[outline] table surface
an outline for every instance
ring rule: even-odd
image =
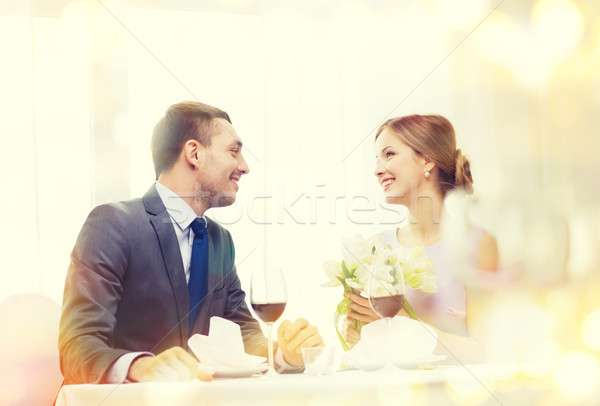
[[[514,376],[510,379],[502,378],[503,370],[497,366],[482,365],[447,366],[429,370],[363,371],[354,370],[340,371],[330,375],[314,376],[303,374],[285,374],[272,378],[259,376],[215,379],[211,382],[190,381],[186,382],[162,382],[95,385],[91,384],[63,386],[58,396],[56,406],[142,406],[175,405],[181,406],[222,405],[325,405],[329,406],[342,405],[492,405],[496,406],[533,405],[542,396],[552,396],[551,389],[538,385],[534,391],[522,381],[517,381]]]

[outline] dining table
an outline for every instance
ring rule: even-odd
[[[218,377],[209,383],[196,380],[177,382],[156,382],[109,384],[84,384],[66,385],[61,388],[56,401],[56,406],[146,406],[259,405],[263,406],[278,405],[324,405],[328,406],[381,405],[482,405],[506,406],[543,404],[536,401],[545,396],[552,397],[552,388],[541,385],[533,390],[518,376],[508,376],[504,366],[487,364],[440,366],[430,369],[386,369],[373,371],[357,370],[342,370],[324,375],[310,375],[305,373],[283,374],[271,377],[262,375],[238,377]]]

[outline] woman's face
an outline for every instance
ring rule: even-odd
[[[386,127],[380,134],[375,143],[375,151],[377,162],[375,170],[375,174],[384,192],[387,203],[403,204],[407,206],[411,203],[411,199],[416,199],[418,195],[418,190],[424,178],[426,159],[418,154],[398,137],[391,129]]]

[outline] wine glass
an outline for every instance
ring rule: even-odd
[[[405,293],[405,286],[402,272],[397,272],[397,276],[391,281],[390,274],[381,275],[373,271],[369,277],[367,292],[370,305],[374,312],[380,317],[386,321],[387,337],[387,352],[385,370],[395,370],[391,332],[391,324],[392,318],[398,314],[404,307]]]
[[[266,269],[255,270],[252,274],[250,292],[250,300],[251,306],[257,316],[261,320],[267,325],[268,333],[268,359],[269,367],[265,375],[268,376],[278,375],[274,369],[272,327],[274,322],[277,321],[284,311],[287,303],[287,296],[285,283],[282,268],[264,268]]]

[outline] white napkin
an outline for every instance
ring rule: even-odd
[[[430,327],[418,321],[405,317],[398,316],[391,319],[390,333],[391,339],[388,344],[387,328],[386,321],[382,319],[370,323],[362,327],[360,341],[350,350],[345,352],[342,359],[343,363],[360,369],[371,370],[381,368],[391,356],[393,363],[399,366],[416,366],[423,362],[428,362],[445,358],[432,355],[437,343],[437,333]]]
[[[209,336],[194,334],[188,341],[188,346],[202,364],[203,367],[210,368],[217,370],[235,370],[256,369],[266,362],[266,358],[245,353],[240,327],[235,323],[219,317],[213,316],[210,320]]]

